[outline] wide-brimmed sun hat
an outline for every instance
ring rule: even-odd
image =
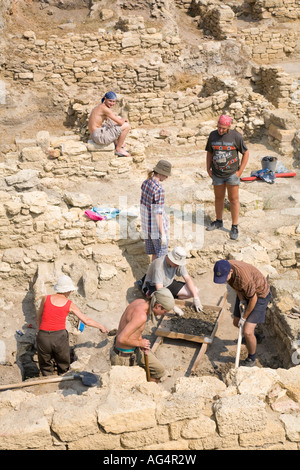
[[[159,174],[161,174],[165,176],[171,176],[171,170],[172,166],[171,163],[165,160],[160,160],[153,169],[153,171]]]
[[[168,252],[168,257],[174,264],[179,265],[181,266],[186,264],[186,251],[181,247],[175,247],[169,254]]]
[[[75,287],[70,277],[66,275],[62,275],[62,276],[58,278],[57,282],[54,286],[54,290],[58,293],[64,293],[77,290],[77,287]]]

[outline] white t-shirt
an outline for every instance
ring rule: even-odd
[[[144,282],[143,287],[145,287],[147,282],[151,285],[161,284],[164,287],[168,287],[174,280],[175,276],[182,277],[186,276],[188,274],[187,270],[185,266],[172,267],[167,264],[166,258],[167,254],[154,260],[150,265],[147,272]]]

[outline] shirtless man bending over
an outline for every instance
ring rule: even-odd
[[[163,288],[154,292],[152,296],[149,300],[137,299],[127,306],[120,320],[118,330],[113,347],[111,348],[110,355],[111,365],[118,365],[132,366],[136,365],[145,368],[144,354],[148,355],[150,375],[150,380],[158,383],[165,372],[165,368],[158,360],[150,350],[150,341],[142,337],[142,334],[149,316],[164,315],[173,308],[175,302],[174,298],[169,289]]]
[[[116,115],[111,109],[115,105],[117,98],[116,94],[111,91],[106,93],[102,99],[100,104],[93,109],[89,118],[88,127],[91,137],[91,138],[96,144],[107,145],[113,142],[115,143],[115,152],[117,156],[124,157],[130,156],[130,153],[124,149],[124,141],[130,129],[130,126],[127,120]]]

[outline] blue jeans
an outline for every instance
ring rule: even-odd
[[[212,176],[212,184],[215,186],[221,185],[225,183],[226,184],[235,186],[236,185],[240,185],[240,179],[235,173],[229,176],[224,176],[224,178],[216,176],[213,173]]]

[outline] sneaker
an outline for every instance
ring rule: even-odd
[[[230,239],[235,240],[238,238],[238,228],[236,226],[232,226],[231,228],[230,235]]]
[[[253,360],[249,358],[246,358],[243,364],[241,365],[248,367],[252,367],[256,366],[256,360]]]
[[[221,228],[223,227],[223,223],[224,222],[220,221],[217,220],[213,222],[205,229],[208,231],[210,231]]]

